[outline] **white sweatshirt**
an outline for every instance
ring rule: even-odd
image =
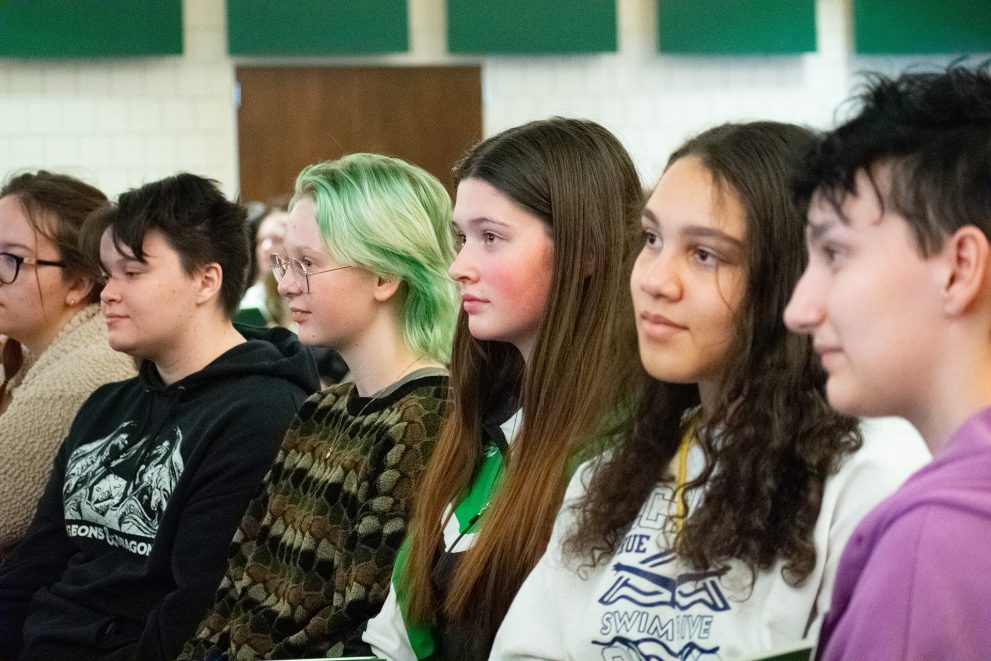
[[[805,639],[813,642],[828,605],[838,562],[846,541],[863,516],[929,459],[928,451],[915,429],[902,420],[888,419],[863,422],[864,443],[826,483],[821,510],[813,533],[818,558],[812,572],[800,587],[791,587],[781,575],[781,563],[758,574],[751,587],[749,569],[735,561],[708,571],[695,571],[683,565],[665,542],[672,535],[673,490],[668,484],[655,487],[614,557],[591,569],[581,558],[563,557],[562,542],[576,519],[570,505],[583,497],[589,478],[589,464],[582,466],[571,481],[547,551],[519,591],[495,639],[491,659],[543,659],[613,661],[687,659],[726,660],[743,658]],[[704,458],[697,446],[689,456],[689,478],[699,475]]]

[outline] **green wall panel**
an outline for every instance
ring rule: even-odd
[[[0,56],[32,58],[78,58],[170,55],[182,53],[182,0],[0,0]]]
[[[496,54],[555,54],[608,52],[617,50],[616,0],[447,0],[448,50],[453,53]]]
[[[854,38],[856,52],[863,54],[966,54],[991,52],[991,0],[854,0]]]
[[[719,55],[764,55],[791,54],[816,51],[816,39],[815,0],[658,0],[658,50],[669,53]]]
[[[358,54],[400,52],[409,50],[407,0],[227,0],[228,24],[228,51],[236,55],[311,55]]]

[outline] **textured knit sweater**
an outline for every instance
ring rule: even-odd
[[[95,303],[84,308],[65,324],[46,350],[37,357],[24,350],[24,363],[8,384],[11,400],[8,407],[0,416],[0,558],[27,530],[52,467],[53,458],[79,408],[94,390],[102,384],[132,377],[136,372],[132,358],[109,348],[105,324]]]
[[[194,639],[187,643],[179,659],[239,659],[338,656],[359,643],[365,621],[379,610],[388,592],[393,561],[403,540],[417,482],[439,432],[448,395],[447,377],[439,370],[419,371],[388,391],[372,397],[359,397],[352,383],[336,385],[308,399],[293,421],[262,491],[249,506],[233,541],[228,571],[219,588],[214,605],[203,620]]]

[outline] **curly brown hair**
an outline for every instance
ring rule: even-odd
[[[814,567],[817,556],[812,536],[820,510],[825,480],[862,442],[856,419],[831,411],[824,394],[825,375],[817,361],[809,337],[787,333],[782,313],[805,264],[804,222],[790,192],[790,178],[816,135],[798,126],[769,122],[721,125],[698,135],[673,153],[667,166],[688,155],[700,159],[720,189],[738,198],[746,212],[746,286],[716,404],[698,415],[698,438],[706,460],[703,473],[681,489],[680,497],[697,488],[705,494],[699,505],[687,515],[674,544],[677,554],[696,568],[711,567],[731,559],[741,560],[755,573],[784,559],[782,574],[793,586],[804,582]],[[566,550],[596,565],[613,554],[651,490],[660,482],[675,482],[668,469],[680,446],[684,417],[700,403],[697,386],[651,380],[641,401],[636,422],[614,449],[596,460],[584,500],[577,504],[578,525],[566,542]]]

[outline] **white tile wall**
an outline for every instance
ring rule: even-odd
[[[892,73],[916,64],[946,63],[947,59],[863,58],[850,56],[850,0],[817,0],[818,52],[794,57],[736,58],[670,56],[656,54],[655,0],[618,0],[619,53],[573,57],[495,57],[482,60],[484,124],[487,135],[528,120],[555,115],[583,116],[601,122],[615,132],[631,152],[646,184],[656,178],[671,150],[692,134],[723,121],[762,118],[786,120],[823,128],[833,124],[838,105],[849,95],[859,70],[877,69]],[[110,195],[184,169],[218,179],[232,196],[237,193],[236,126],[233,85],[234,61],[226,55],[225,0],[184,0],[184,52],[183,56],[119,60],[43,61],[0,60],[0,175],[19,168],[46,168],[66,171],[100,186]],[[410,52],[382,57],[302,59],[297,63],[401,65],[475,63],[477,58],[448,56],[445,51],[445,0],[409,0]]]

